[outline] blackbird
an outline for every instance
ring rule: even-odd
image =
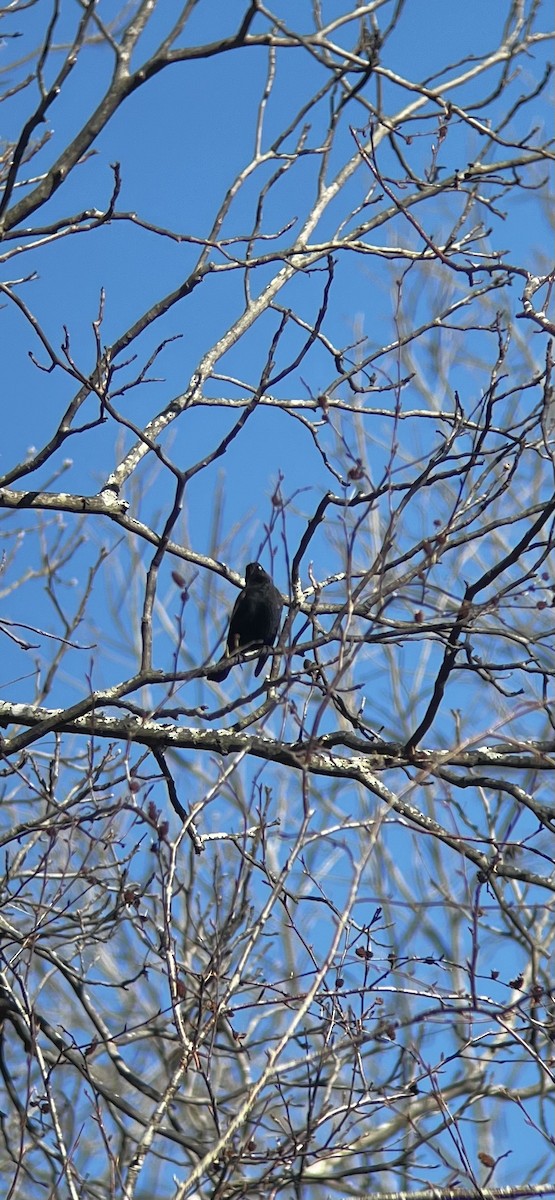
[[[225,666],[226,660],[240,649],[246,649],[259,645],[270,647],[274,644],[278,632],[282,607],[281,597],[271,578],[258,562],[247,564],[245,574],[246,583],[236,600],[232,611],[225,653],[214,671],[209,674],[208,678],[217,682],[223,681],[229,673],[231,666]],[[268,657],[268,653],[261,653],[255,671],[255,676],[259,675]]]

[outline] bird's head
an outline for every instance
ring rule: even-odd
[[[257,562],[247,564],[245,574],[246,584],[252,586],[267,580],[269,577],[261,565]]]

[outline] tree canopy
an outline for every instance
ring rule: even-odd
[[[508,0],[490,5],[377,0],[364,4],[189,0],[185,3],[14,0],[3,7],[0,293],[5,371],[0,490],[2,554],[0,973],[1,1174],[9,1200],[65,1196],[80,1200],[395,1197],[551,1195],[555,1109],[554,860],[555,411],[553,404],[553,13],[544,0]],[[215,672],[249,562],[269,572],[284,603],[279,636],[258,678],[259,647],[238,646],[227,679]]]

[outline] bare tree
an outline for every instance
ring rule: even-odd
[[[555,1082],[554,895],[554,540],[553,261],[549,256],[554,151],[548,126],[553,44],[550,5],[536,0],[457,6],[382,0],[356,5],[232,3],[168,5],[147,0],[40,5],[16,0],[3,7],[2,317],[5,370],[2,469],[1,925],[0,1160],[5,1196],[21,1198],[277,1197],[542,1195],[552,1193]],[[246,563],[260,560],[283,594],[284,622],[262,676],[253,676],[260,648],[240,650],[224,684],[211,680]]]

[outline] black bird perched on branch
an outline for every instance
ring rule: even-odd
[[[271,578],[258,562],[247,564],[245,575],[246,583],[236,600],[232,612],[226,646],[226,652],[215,670],[209,673],[208,678],[217,682],[225,680],[232,666],[225,666],[226,660],[240,649],[248,649],[260,645],[270,648],[274,643],[278,632],[282,607],[281,597]],[[268,657],[268,653],[261,653],[255,671],[255,676],[259,675]]]

